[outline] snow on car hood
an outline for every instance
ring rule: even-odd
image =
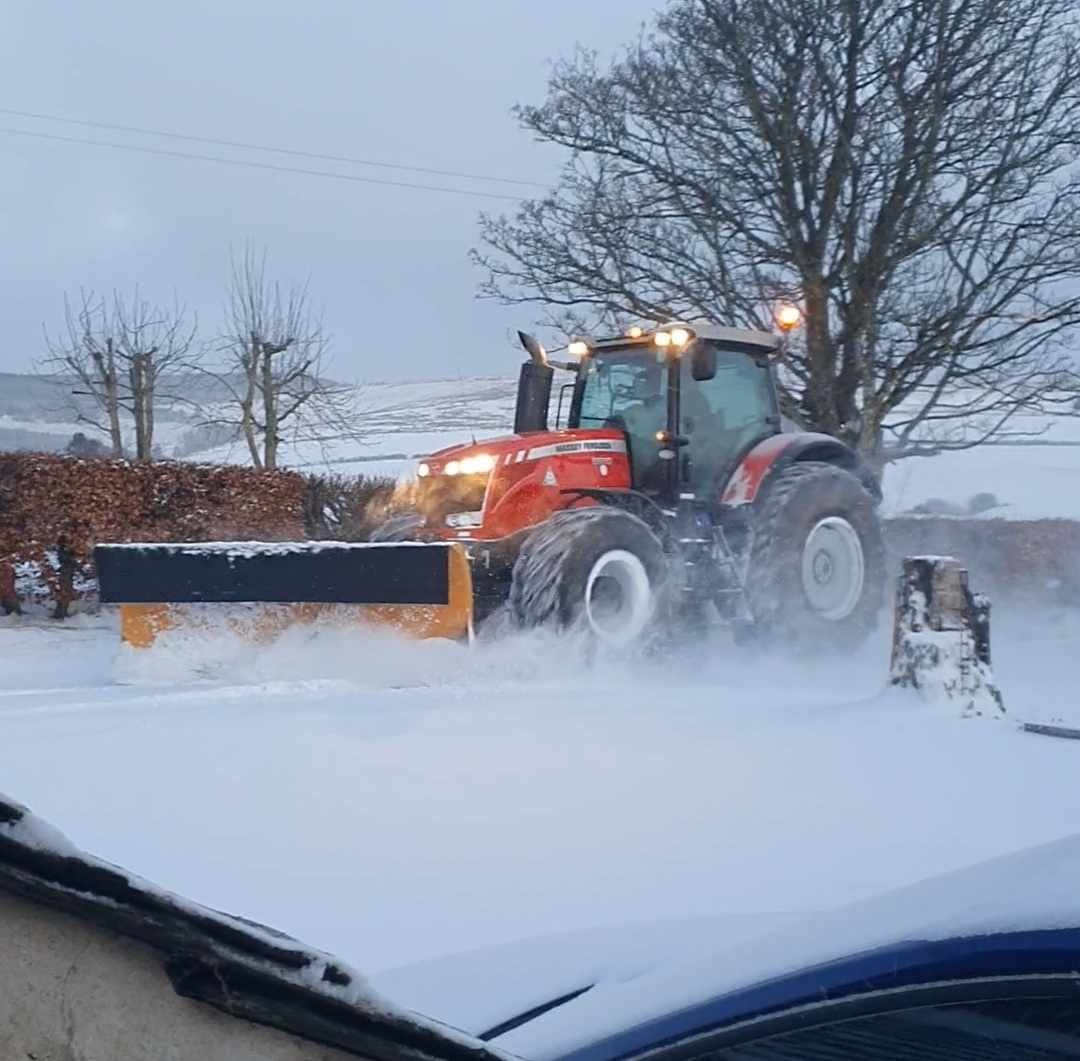
[[[213,961],[215,971],[234,966],[267,982],[297,986],[305,992],[289,1002],[295,1008],[322,998],[344,1004],[344,1011],[381,1021],[370,1034],[383,1034],[391,1044],[404,1034],[406,1043],[416,1044],[412,1033],[424,1033],[416,1056],[443,1056],[464,1057],[476,1061],[503,1061],[498,1049],[489,1049],[457,1030],[400,1008],[379,995],[355,968],[331,954],[308,946],[275,929],[195,903],[78,848],[65,834],[18,802],[0,792],[0,890],[11,889],[33,901],[55,904],[57,895],[65,897],[61,909],[152,945],[169,958],[179,955]],[[292,1032],[298,1031],[284,1010],[267,1022]],[[217,971],[223,990],[227,990],[224,971]],[[331,1027],[334,1017],[320,1016]]]
[[[408,1009],[451,1024],[473,1035],[481,1035],[535,1008],[599,984],[621,985],[675,962],[681,962],[744,942],[783,925],[802,921],[804,914],[771,914],[688,919],[602,927],[587,931],[555,933],[390,969],[368,976],[371,983],[381,995]]]
[[[615,934],[608,932],[537,941],[514,952],[511,947],[444,960],[410,970],[395,970],[376,978],[377,987],[391,998],[477,1034],[528,1009],[593,983],[588,991],[495,1038],[501,1049],[538,1061],[556,1057],[753,985],[872,949],[898,943],[1080,926],[1080,834],[924,881],[819,915],[771,919],[735,918],[661,925]]]

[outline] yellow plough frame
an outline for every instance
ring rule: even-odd
[[[95,555],[102,603],[120,604],[122,640],[136,648],[150,647],[160,634],[177,626],[218,620],[254,639],[266,639],[295,624],[320,622],[386,627],[415,638],[467,638],[472,631],[473,595],[469,562],[460,544],[299,542],[295,543],[224,542],[220,543],[136,544],[98,546]]]

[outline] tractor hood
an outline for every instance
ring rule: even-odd
[[[509,537],[547,520],[552,514],[577,502],[582,496],[575,491],[602,489],[629,489],[631,480],[626,438],[614,429],[570,430],[521,433],[443,449],[417,465],[416,507],[424,519],[427,534],[436,538],[494,540]]]
[[[431,475],[468,473],[469,471],[486,472],[497,466],[536,460],[565,454],[625,452],[625,436],[617,429],[575,429],[507,435],[481,441],[447,447],[433,453],[421,463]],[[472,461],[471,467],[462,468],[463,462]],[[492,462],[485,461],[485,457],[492,457]]]

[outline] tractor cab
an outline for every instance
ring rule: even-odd
[[[634,490],[674,498],[689,492],[704,498],[714,495],[741,458],[755,444],[780,431],[780,418],[769,358],[777,349],[774,335],[712,327],[696,329],[676,324],[649,334],[638,329],[628,336],[575,346],[580,357],[567,426],[577,429],[616,428],[626,435]]]

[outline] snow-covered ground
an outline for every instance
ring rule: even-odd
[[[527,637],[471,648],[440,642],[417,644],[349,631],[291,631],[271,647],[179,640],[139,656],[118,655],[114,621],[90,616],[64,625],[0,621],[0,787],[64,830],[83,847],[206,905],[258,919],[341,956],[367,972],[538,935],[659,922],[728,925],[830,908],[912,881],[1076,832],[1080,743],[1020,733],[1019,719],[1080,721],[1079,614],[1016,614],[1003,605],[995,615],[995,648],[1009,719],[961,719],[955,710],[882,689],[888,656],[885,632],[860,656],[798,664],[748,655],[720,639],[690,643],[670,658],[586,662],[574,642]]]
[[[575,933],[574,962],[588,943],[625,935],[629,965],[714,938],[720,949],[769,926],[1076,831],[1080,742],[1025,735],[1018,720],[1080,722],[1080,612],[1020,612],[995,602],[995,666],[1009,713],[1005,720],[961,719],[958,711],[882,690],[887,667],[887,630],[860,655],[800,664],[746,655],[722,640],[689,643],[673,658],[586,663],[573,641],[525,637],[469,649],[447,643],[410,644],[354,631],[293,632],[261,649],[220,637],[200,643],[180,639],[137,657],[120,653],[113,617],[81,617],[62,625],[0,619],[0,786],[93,851],[196,901],[276,926],[369,972],[532,937]],[[418,457],[448,444],[505,433],[512,418],[512,379],[373,385],[362,391],[363,441],[312,442],[287,452],[292,466],[343,473],[409,474]],[[908,511],[935,498],[963,508],[976,493],[993,493],[1000,502],[985,517],[1080,519],[1080,422],[1055,423],[1041,445],[996,446],[904,462],[885,474],[885,514]],[[554,971],[561,942],[549,938],[535,960]],[[202,460],[243,460],[239,448],[190,453]],[[30,417],[6,425],[27,433],[58,427]],[[375,985],[416,984],[415,975],[386,973]],[[180,443],[189,427],[177,419],[165,441]]]

